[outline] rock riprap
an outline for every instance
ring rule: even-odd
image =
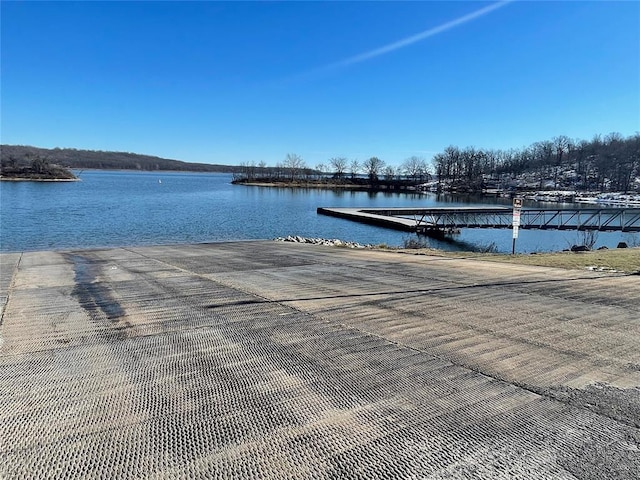
[[[286,237],[279,237],[275,239],[275,241],[286,242],[301,243],[305,243],[318,245],[343,247],[350,248],[372,248],[372,245],[367,244],[363,245],[356,242],[345,241],[336,239],[313,238],[298,236],[288,236]]]

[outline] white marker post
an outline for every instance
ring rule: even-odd
[[[512,247],[512,255],[515,254],[515,250],[516,240],[518,238],[518,234],[520,223],[520,216],[522,205],[522,198],[513,198],[513,209],[512,230],[513,234]]]

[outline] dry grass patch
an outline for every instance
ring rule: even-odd
[[[478,260],[541,266],[572,269],[585,269],[631,273],[640,273],[640,247],[635,248],[600,250],[585,252],[562,252],[512,255],[504,254],[463,252],[449,252],[431,249],[398,249],[393,251],[404,253],[442,256],[446,257],[474,259]]]

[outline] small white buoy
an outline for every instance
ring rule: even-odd
[[[162,183],[161,179],[159,179],[158,182],[160,185]]]

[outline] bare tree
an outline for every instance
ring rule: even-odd
[[[353,159],[350,163],[350,174],[352,179],[354,179],[359,172],[361,168],[361,166],[358,160],[357,159]]]
[[[289,174],[290,180],[294,181],[293,180],[299,177],[300,173],[305,167],[305,163],[302,157],[296,154],[289,153],[287,154],[283,163],[284,168],[288,170]]]
[[[259,176],[264,177],[265,175],[267,165],[265,161],[263,160],[258,163],[258,170]]]
[[[587,176],[588,176],[587,160],[588,142],[581,140],[571,141],[567,155],[574,164],[577,177],[577,184],[584,187],[588,184]]]
[[[432,162],[434,166],[438,184],[437,185],[438,190],[441,190],[443,181],[445,179],[446,163],[446,159],[444,153],[438,153],[432,157]]]
[[[376,157],[372,157],[365,161],[363,167],[367,174],[371,182],[377,182],[380,173],[383,169],[385,165],[384,161]]]
[[[539,189],[543,189],[543,183],[546,177],[547,169],[551,166],[554,152],[554,144],[550,141],[543,141],[541,142],[536,142],[532,145],[533,161],[538,170],[539,180]]]
[[[560,135],[552,139],[553,147],[555,155],[555,164],[559,166],[562,162],[564,155],[568,152],[572,142],[568,137],[564,135]]]
[[[554,180],[554,188],[557,188],[558,180],[558,175],[563,161],[563,157],[567,154],[569,150],[571,145],[571,141],[568,137],[564,135],[560,135],[552,139],[553,147],[555,155],[555,161],[553,166]]]
[[[276,179],[280,179],[284,176],[285,170],[285,168],[282,162],[277,162],[275,166],[274,173],[274,175]]]
[[[640,133],[636,133],[636,134],[628,138],[625,143],[624,155],[625,159],[623,175],[623,186],[622,190],[626,192],[630,190],[632,181],[635,176],[640,176]]]
[[[323,163],[318,163],[315,168],[319,173],[319,177],[322,177],[327,170],[327,168],[325,164]]]
[[[391,165],[387,165],[384,169],[385,180],[389,181],[393,180],[396,174],[396,169]]]
[[[426,161],[422,157],[412,156],[405,160],[401,167],[405,174],[410,178],[417,182],[419,181],[423,181],[428,174],[428,169]]]
[[[329,163],[334,172],[335,177],[342,178],[347,168],[347,159],[343,157],[334,157],[329,160]]]

